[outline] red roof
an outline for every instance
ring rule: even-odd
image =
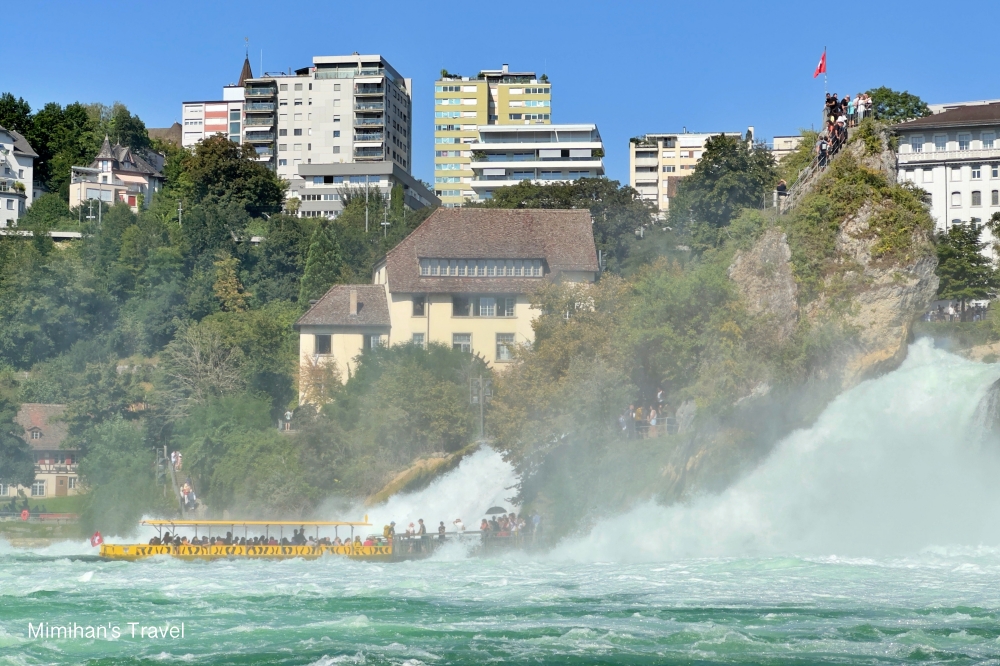
[[[16,417],[15,421],[25,429],[24,437],[34,450],[60,450],[68,434],[68,428],[66,422],[61,419],[66,409],[66,405],[56,404],[24,403],[20,408]],[[37,439],[32,438],[32,431],[40,431],[41,437]]]

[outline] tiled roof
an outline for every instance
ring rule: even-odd
[[[67,424],[61,419],[67,405],[56,404],[24,403],[21,406],[15,419],[25,430],[24,437],[34,450],[55,450],[60,449],[68,433]],[[31,439],[31,432],[35,428],[42,433],[41,439]]]
[[[388,286],[390,293],[523,293],[533,290],[540,278],[496,277],[420,277],[419,260],[423,258],[454,259],[543,259],[547,268],[546,279],[557,279],[565,271],[598,272],[598,265],[590,212],[586,210],[439,208],[424,222],[386,256]]]
[[[981,104],[957,107],[943,112],[915,119],[895,125],[895,129],[902,130],[956,126],[967,126],[988,123],[1000,123],[1000,102],[990,104]]]
[[[90,166],[96,168],[100,159],[110,159],[116,162],[115,169],[123,171],[128,171],[159,178],[163,178],[162,173],[142,156],[133,151],[127,146],[123,146],[119,144],[111,145],[108,137],[106,136],[99,152]],[[134,168],[126,168],[124,164],[126,157],[134,164]]]
[[[38,155],[24,136],[13,130],[9,130],[0,125],[0,130],[9,133],[13,139],[13,147],[15,153],[34,158],[38,158]]]
[[[390,322],[387,298],[384,285],[335,285],[304,314],[298,320],[295,325],[296,330],[303,325],[338,326],[389,326]],[[350,315],[350,291],[357,291],[357,315]]]

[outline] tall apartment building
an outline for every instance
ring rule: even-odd
[[[472,166],[473,158],[471,144],[480,143],[480,127],[492,125],[534,125],[551,123],[551,87],[545,74],[539,79],[534,72],[512,72],[505,63],[500,70],[483,70],[475,77],[446,76],[435,83],[435,180],[434,185],[435,193],[446,207],[453,207],[477,196],[472,185],[475,176]]]
[[[604,176],[603,145],[597,126],[593,124],[551,124],[546,126],[528,125],[488,125],[478,127],[479,140],[475,143],[468,144],[472,153],[472,161],[469,165],[473,173],[471,184],[476,200],[490,199],[497,187],[511,186],[525,180],[543,183],[567,182],[583,178],[595,178]]]
[[[720,135],[742,138],[742,134],[737,132],[690,133],[684,132],[680,133],[658,134],[647,134],[629,140],[630,185],[638,191],[642,198],[654,203],[662,213],[668,211],[670,198],[674,196],[679,178],[689,175],[704,152],[705,145],[709,138]],[[753,136],[753,126],[749,130]]]

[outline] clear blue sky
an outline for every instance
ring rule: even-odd
[[[605,141],[607,175],[628,182],[628,138],[642,133],[676,131],[743,131],[755,125],[759,139],[794,133],[818,120],[824,80],[811,77],[825,44],[828,48],[829,88],[842,95],[881,85],[912,92],[929,102],[1000,98],[1000,85],[991,73],[990,27],[1000,23],[1000,1],[822,3],[818,2],[653,1],[565,1],[444,3],[412,1],[282,3],[278,2],[21,2],[8,16],[0,90],[25,98],[35,109],[47,102],[123,102],[150,127],[165,127],[180,118],[181,101],[219,98],[222,86],[237,80],[248,36],[254,73],[259,73],[261,49],[265,71],[308,66],[313,55],[380,53],[413,82],[414,175],[433,182],[433,127],[432,86],[441,68],[468,75],[509,62],[512,69],[547,72],[553,85],[553,122],[596,122]]]

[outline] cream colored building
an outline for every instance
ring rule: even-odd
[[[435,82],[434,104],[435,142],[435,193],[446,207],[459,206],[468,199],[475,199],[472,144],[480,143],[480,126],[495,125],[534,125],[551,123],[551,85],[544,74],[539,79],[534,72],[511,72],[505,63],[500,70],[483,70],[476,77],[448,76]]]
[[[530,294],[540,285],[554,281],[592,283],[597,277],[598,265],[589,210],[479,209],[439,209],[374,267],[372,285],[339,285],[332,288],[294,324],[300,335],[300,366],[303,371],[321,364],[335,363],[344,381],[354,372],[357,357],[367,349],[381,345],[440,343],[478,355],[498,370],[511,360],[511,348],[533,342],[532,322],[540,313],[530,306]]]
[[[35,462],[35,481],[29,489],[0,484],[0,503],[18,495],[20,491],[34,499],[76,495],[80,489],[77,471],[78,451],[65,445],[67,434],[67,424],[61,419],[67,406],[60,404],[23,403],[14,420],[25,429],[23,436],[32,450]]]
[[[117,202],[125,202],[134,212],[138,212],[140,205],[149,206],[153,194],[161,189],[165,179],[161,172],[163,156],[150,150],[141,155],[130,148],[119,144],[112,145],[106,136],[101,149],[89,167],[71,166],[71,181],[69,187],[69,204],[71,208],[85,206],[89,200],[100,200],[111,206]]]
[[[0,127],[0,228],[15,227],[19,218],[24,215],[36,196],[33,180],[34,161],[38,156],[25,138],[17,132]]]
[[[659,210],[663,212],[668,211],[670,198],[674,196],[678,179],[690,175],[703,154],[708,138],[721,135],[742,138],[742,133],[735,132],[692,133],[683,132],[670,134],[648,134],[630,139],[629,148],[630,185],[637,190],[642,198],[656,204]],[[753,126],[748,130],[753,136]]]

